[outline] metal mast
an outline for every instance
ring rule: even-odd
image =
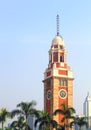
[[[59,36],[59,15],[57,13],[57,36]]]

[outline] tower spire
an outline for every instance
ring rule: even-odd
[[[57,36],[59,36],[59,15],[57,13]]]

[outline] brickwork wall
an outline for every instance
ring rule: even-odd
[[[68,81],[68,107],[73,107],[73,81],[74,80],[70,79]]]

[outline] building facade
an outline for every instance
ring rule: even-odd
[[[72,69],[69,66],[67,62],[67,51],[65,47],[64,39],[60,36],[59,31],[59,26],[57,22],[57,35],[55,37],[52,41],[51,46],[49,52],[49,61],[48,66],[44,73],[44,81],[43,79],[44,85],[44,110],[50,114],[52,117],[53,112],[57,109],[61,109],[61,104],[66,104],[67,107],[73,107],[73,75]],[[60,123],[61,119],[61,116],[59,115],[55,116],[54,115],[53,119]]]
[[[36,128],[35,126],[35,122],[36,118],[35,115],[29,115],[28,118],[28,124],[31,130],[39,130],[39,126],[38,125],[40,124],[37,124]]]
[[[91,130],[91,96],[89,96],[89,93],[85,99],[83,106],[83,111],[84,115],[88,118],[88,125],[90,130]]]

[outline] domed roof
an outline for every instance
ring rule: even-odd
[[[64,46],[64,41],[62,37],[60,36],[56,36],[52,41],[52,45],[60,45]]]

